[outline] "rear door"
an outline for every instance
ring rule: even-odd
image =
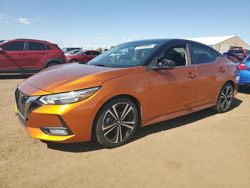
[[[225,64],[221,61],[219,57],[221,56],[219,53],[207,46],[200,44],[194,43],[190,43],[191,64],[196,65],[198,75],[197,80],[197,91],[195,105],[197,106],[209,104],[216,102],[218,93],[218,89],[220,89],[221,80],[223,80],[226,73],[226,68]]]
[[[48,55],[48,51],[50,48],[49,46],[39,42],[31,42],[31,41],[27,43],[26,52],[27,56],[26,57],[26,61],[23,65],[25,68],[30,69],[34,69],[34,70],[42,68],[41,66],[44,65],[46,58],[47,60]]]
[[[159,116],[177,112],[183,110],[192,110],[193,104],[195,99],[196,85],[196,78],[197,74],[196,67],[190,64],[190,59],[187,44],[181,43],[167,48],[163,50],[162,54],[153,61],[158,61],[158,59],[164,58],[169,59],[175,62],[177,66],[173,69],[165,70],[149,70],[149,106],[151,118]]]
[[[22,63],[25,61],[25,53],[24,48],[25,42],[23,41],[17,41],[13,42],[9,42],[5,43],[0,46],[3,50],[0,54],[0,67],[1,71],[11,72],[14,71],[19,71],[23,69]]]

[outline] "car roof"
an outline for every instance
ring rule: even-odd
[[[153,42],[158,43],[162,42],[163,43],[182,42],[188,43],[187,42],[191,43],[195,43],[204,45],[206,45],[195,41],[184,39],[174,38],[170,39],[172,38],[167,39],[169,38],[165,39],[150,39],[140,40],[128,42],[126,43],[148,43],[152,42],[153,44]]]
[[[32,39],[22,38],[17,38],[19,39],[14,39],[3,41],[5,42],[9,42],[20,41],[35,42],[39,42],[48,44],[57,45],[54,43],[52,43],[45,40]]]

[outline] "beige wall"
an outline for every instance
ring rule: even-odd
[[[227,51],[230,47],[231,46],[237,46],[242,47],[246,49],[250,49],[250,46],[245,42],[241,39],[238,37],[236,36],[232,38],[224,41],[215,45],[215,49],[220,52],[223,53],[223,52],[227,52]]]

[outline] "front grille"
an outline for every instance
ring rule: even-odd
[[[16,97],[17,107],[22,116],[24,116],[25,108],[25,104],[29,97],[21,92],[19,92],[21,91],[17,89],[15,93],[16,93]]]
[[[28,120],[28,115],[29,117],[30,112],[41,106],[41,104],[37,102],[36,103],[36,98],[37,100],[38,96],[30,96],[26,95],[23,93],[18,89],[16,89],[15,94],[16,102],[19,113],[23,116],[25,120]]]

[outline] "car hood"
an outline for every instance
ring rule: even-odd
[[[29,78],[20,84],[28,84],[38,89],[51,93],[68,92],[66,91],[78,90],[97,86],[101,86],[105,81],[119,77],[126,74],[130,72],[131,68],[119,68],[103,67],[86,65],[75,63],[74,64],[60,65],[51,67],[40,72]]]

